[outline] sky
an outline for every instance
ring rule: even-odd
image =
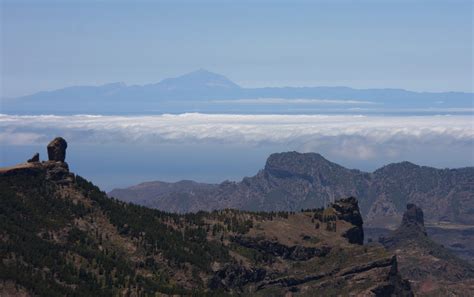
[[[473,1],[364,0],[356,1],[119,1],[82,1],[0,0],[0,98],[14,97],[71,86],[123,82],[129,85],[154,83],[202,68],[222,74],[243,87],[286,86],[345,86],[357,88],[401,88],[418,91],[456,91],[473,92]],[[406,161],[440,168],[474,166],[474,119],[473,115],[424,113],[356,115],[303,114],[308,110],[302,110],[300,114],[258,115],[221,114],[85,115],[24,115],[0,114],[0,167],[18,164],[40,151],[42,161],[46,158],[46,144],[56,136],[63,136],[69,143],[66,160],[72,171],[91,180],[106,190],[152,180],[175,181],[189,179],[205,182],[220,182],[226,179],[236,180],[253,175],[264,166],[266,158],[272,153],[288,151],[317,152],[332,161],[347,167],[370,171],[392,162]],[[265,99],[269,105],[287,103],[279,99]]]
[[[333,86],[340,85],[361,88],[382,88],[395,87],[421,91],[473,91],[473,1],[366,1],[108,1],[81,1],[1,0],[0,97],[13,97],[75,85],[97,85],[117,81],[133,84],[153,83],[201,68],[223,74],[242,86],[248,87],[271,86]]]

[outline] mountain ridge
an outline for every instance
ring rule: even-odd
[[[149,186],[145,199],[149,204],[144,205],[161,209],[182,212],[228,208],[236,208],[250,210],[265,210],[269,211],[286,210],[294,211],[302,208],[323,207],[339,196],[358,196],[362,212],[366,221],[375,223],[379,220],[387,220],[389,225],[398,224],[407,203],[418,203],[424,208],[430,221],[448,220],[454,222],[469,224],[474,224],[474,166],[454,169],[441,169],[404,162],[388,164],[370,173],[354,169],[349,169],[327,160],[319,154],[309,153],[288,152],[269,155],[263,169],[251,177],[245,177],[239,182],[226,181],[202,191],[193,188],[181,191],[178,186],[172,191],[161,196],[153,194],[153,189]],[[121,189],[113,189],[108,195],[131,202]]]
[[[123,83],[112,83],[99,86],[73,86],[56,90],[45,91],[9,99],[2,98],[2,113],[36,113],[45,112],[62,114],[81,113],[146,112],[152,110],[157,110],[163,112],[188,112],[197,108],[205,112],[224,112],[230,110],[242,112],[268,111],[270,107],[277,111],[284,111],[286,106],[292,105],[291,99],[325,99],[324,104],[318,106],[323,111],[331,107],[331,100],[339,100],[335,106],[340,106],[342,100],[346,100],[349,107],[360,106],[366,107],[367,102],[379,108],[472,108],[474,101],[474,94],[462,92],[416,92],[399,89],[358,89],[346,87],[277,87],[247,88],[241,87],[223,75],[201,69],[177,77],[164,79],[157,83],[141,85],[127,85]],[[278,107],[257,101],[265,98],[281,98],[290,100]],[[255,101],[235,104],[231,101],[239,99],[251,99]],[[315,102],[306,102],[302,106],[311,106],[319,103]]]
[[[227,82],[235,88],[239,89],[258,90],[282,90],[286,89],[305,90],[317,88],[325,91],[338,90],[341,92],[360,91],[364,91],[375,90],[381,92],[397,92],[409,94],[415,93],[429,95],[439,94],[448,95],[448,94],[457,95],[463,94],[472,96],[474,93],[459,91],[429,92],[431,91],[414,91],[401,88],[356,88],[344,86],[305,86],[295,87],[291,86],[269,87],[260,87],[256,88],[242,87],[237,84],[223,75],[201,68],[175,77],[165,78],[160,81],[155,83],[139,84],[134,84],[130,85],[123,82],[111,82],[98,85],[77,85],[44,91],[40,91],[29,94],[13,97],[3,98],[6,99],[17,99],[31,96],[44,93],[49,93],[77,88],[94,88],[117,87],[144,87],[159,86],[161,83],[165,85],[169,82],[184,80],[184,81],[188,78],[194,77],[201,81],[206,76],[209,78],[218,78]]]

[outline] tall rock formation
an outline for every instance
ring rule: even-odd
[[[347,221],[353,225],[353,227],[347,230],[342,236],[345,237],[350,241],[348,242],[362,245],[364,241],[363,220],[359,208],[357,199],[353,197],[341,199],[333,203],[331,206],[336,212],[336,217],[341,220]]]
[[[424,217],[422,209],[414,204],[407,204],[405,213],[404,213],[402,221],[399,227],[389,236],[385,238],[381,238],[380,241],[383,245],[389,248],[396,246],[398,246],[404,242],[412,241],[416,241],[428,239],[424,224]]]
[[[57,137],[48,144],[47,148],[49,161],[55,161],[64,162],[65,160],[66,154],[67,142],[61,137]]]
[[[418,207],[414,204],[407,204],[407,209],[403,216],[402,222],[400,228],[402,228],[408,230],[413,230],[413,231],[422,233],[427,236],[424,224],[424,215],[422,209]]]
[[[474,267],[467,262],[460,259],[455,256],[447,249],[431,240],[427,235],[425,229],[422,209],[413,204],[408,204],[400,226],[387,237],[380,238],[379,242],[383,244],[388,250],[394,252],[397,256],[402,277],[409,279],[415,291],[418,295],[435,296],[473,296],[474,292]]]

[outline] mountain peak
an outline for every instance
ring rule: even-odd
[[[173,78],[163,79],[158,85],[159,87],[164,88],[169,90],[190,89],[208,89],[212,88],[235,89],[239,89],[240,87],[225,76],[206,70],[201,68],[192,72]]]
[[[411,204],[407,204],[405,213],[404,213],[402,221],[399,227],[395,230],[392,233],[389,237],[385,238],[381,237],[378,241],[388,248],[400,245],[401,242],[415,241],[416,242],[424,240],[428,238],[424,224],[424,217],[422,209],[414,204],[409,203]]]
[[[379,170],[383,170],[406,169],[410,170],[420,168],[420,166],[411,162],[407,161],[403,161],[401,162],[395,163],[391,163],[386,165],[379,169]]]
[[[422,209],[413,204],[409,203],[411,204],[407,204],[407,209],[405,213],[404,214],[402,224],[411,224],[416,223],[414,224],[419,224],[424,227],[424,217]]]
[[[422,209],[414,204],[409,203],[411,204],[407,204],[405,213],[404,213],[400,229],[405,229],[413,231],[420,232],[426,235],[426,231],[424,225],[424,217]]]
[[[321,155],[317,153],[301,153],[294,151],[290,152],[275,153],[270,155],[266,161],[265,170],[272,172],[285,172],[293,174],[302,175],[300,174],[308,175],[312,175],[315,171],[320,168],[332,167],[332,165],[337,165],[331,162],[326,159]]]
[[[222,75],[212,72],[203,68],[200,68],[196,70],[183,75],[201,75],[222,76]]]

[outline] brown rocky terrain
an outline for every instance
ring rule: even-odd
[[[272,154],[267,160],[265,168],[252,177],[246,177],[240,182],[224,182],[218,185],[212,185],[187,182],[184,187],[182,182],[174,184],[155,182],[142,184],[130,188],[113,190],[108,195],[124,200],[167,211],[182,212],[231,208],[260,211],[293,211],[305,208],[324,207],[339,197],[353,196],[358,197],[364,220],[369,226],[394,228],[400,223],[406,203],[415,203],[424,209],[426,218],[429,222],[437,223],[441,221],[469,225],[474,225],[474,168],[470,167],[457,169],[438,169],[405,162],[387,165],[371,173],[348,169],[327,160],[318,154],[289,152],[285,153]]]
[[[356,198],[336,200],[327,207],[294,212],[253,212],[233,210],[222,210],[178,215],[122,202],[109,198],[91,183],[69,172],[67,164],[50,155],[51,160],[43,162],[36,161],[0,170],[0,254],[0,295],[23,296],[165,296],[173,295],[214,296],[236,295],[249,296],[343,296],[413,296],[409,283],[399,275],[396,256],[379,245],[363,246],[362,219]]]
[[[385,247],[396,254],[399,261],[399,268],[402,276],[410,280],[410,282],[417,296],[474,296],[474,267],[467,262],[461,260],[455,256],[447,249],[431,240],[428,236],[424,224],[424,219],[423,212],[420,208],[413,204],[408,204],[400,226],[386,237],[381,237],[379,240]]]

